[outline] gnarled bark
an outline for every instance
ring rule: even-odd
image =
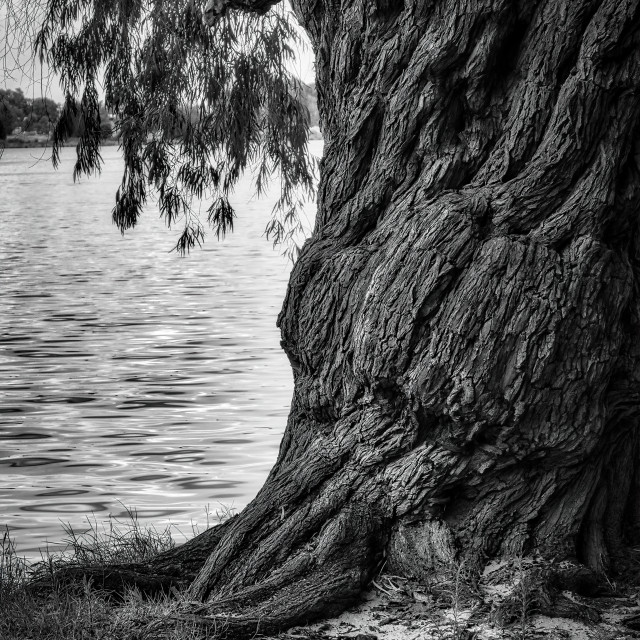
[[[639,362],[637,289],[640,81],[640,13],[638,2],[605,0],[350,3],[296,1],[294,8],[311,37],[317,60],[317,81],[325,144],[316,228],[294,269],[280,321],[284,346],[295,372],[294,401],[278,461],[262,491],[225,536],[190,589],[219,611],[230,605],[282,614],[290,622],[332,610],[318,602],[353,599],[385,548],[392,568],[408,572],[428,572],[445,537],[460,556],[475,560],[536,550],[547,557],[576,557],[603,572],[621,548],[626,522],[637,528],[638,509],[630,489],[636,483]],[[296,600],[297,618],[284,605],[293,585],[305,594]]]

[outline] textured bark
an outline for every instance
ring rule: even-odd
[[[493,557],[535,551],[549,558],[576,557],[603,572],[638,526],[637,486],[639,357],[638,270],[640,3],[630,0],[350,2],[296,0],[293,7],[311,37],[317,60],[317,83],[325,144],[316,227],[295,267],[279,324],[295,376],[294,400],[278,461],[261,492],[230,528],[190,589],[220,612],[232,606],[256,619],[294,621],[331,611],[356,597],[384,552],[392,569],[422,575],[441,563],[443,546],[474,562]]]
[[[325,143],[315,230],[294,268],[279,325],[295,378],[294,400],[277,462],[257,498],[229,524],[189,591],[192,598],[204,601],[213,622],[221,615],[240,633],[271,630],[337,611],[355,599],[385,555],[388,569],[423,576],[454,555],[478,565],[497,557],[536,552],[549,559],[577,558],[597,572],[605,572],[640,526],[638,409],[640,382],[639,248],[640,122],[640,9],[638,0],[293,0],[294,10],[311,38],[317,61],[317,84]],[[249,0],[222,4],[251,8]]]

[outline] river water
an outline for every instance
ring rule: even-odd
[[[192,535],[193,524],[201,529],[208,509],[242,508],[258,491],[276,457],[291,398],[292,376],[275,324],[286,289],[291,264],[262,236],[274,199],[252,199],[249,180],[243,181],[232,200],[238,213],[235,232],[220,243],[211,232],[202,248],[183,258],[171,251],[179,231],[167,229],[151,207],[137,228],[123,237],[109,219],[122,163],[116,148],[106,148],[102,177],[72,182],[72,150],[65,149],[62,168],[56,172],[39,149],[6,149],[0,160],[0,524],[9,528],[21,554],[37,557],[39,548],[55,548],[63,537],[62,522],[81,529],[87,519],[123,518],[127,506],[135,509],[142,524],[173,525],[176,538]],[[312,143],[315,155],[321,153],[321,143]]]

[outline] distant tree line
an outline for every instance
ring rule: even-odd
[[[26,132],[33,132],[43,135],[49,135],[60,113],[61,105],[50,99],[41,97],[32,99],[25,96],[21,88],[15,90],[7,89],[0,89],[0,140],[4,140],[15,131]],[[316,127],[319,123],[316,88],[313,84],[309,85],[302,83],[303,100],[310,112],[310,125]],[[105,138],[110,137],[114,131],[107,109],[101,106],[101,128]],[[84,124],[79,115],[73,123],[71,137],[78,137],[83,134]]]
[[[60,113],[61,105],[46,97],[32,98],[25,97],[23,90],[19,88],[15,90],[7,89],[0,89],[0,140],[4,140],[15,131],[22,132],[32,132],[42,135],[50,134]],[[109,137],[113,131],[108,112],[103,106],[101,110],[101,127],[104,137]],[[79,116],[73,123],[71,135],[75,137],[82,135],[84,124]]]
[[[48,134],[57,118],[59,111],[59,105],[52,100],[47,98],[28,99],[21,89],[13,90],[0,89],[0,138],[4,139],[19,127],[23,131],[32,131],[43,134]]]

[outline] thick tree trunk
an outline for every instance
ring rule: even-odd
[[[636,0],[293,0],[294,9],[311,37],[317,60],[317,82],[325,143],[316,226],[293,271],[280,322],[284,346],[295,373],[294,399],[278,461],[256,499],[228,527],[189,590],[192,598],[205,601],[208,613],[225,615],[237,630],[268,630],[338,611],[354,599],[384,558],[393,571],[425,575],[452,553],[477,564],[496,557],[535,552],[550,559],[577,558],[597,571],[607,571],[627,539],[640,533],[638,409],[640,398],[639,230],[640,180],[640,2]]]
[[[295,372],[294,401],[278,461],[261,492],[229,529],[191,587],[191,593],[221,611],[234,607],[240,617],[290,623],[336,610],[355,598],[385,552],[393,571],[425,574],[451,550],[472,561],[535,551],[551,559],[577,557],[598,572],[608,568],[628,536],[638,532],[640,342],[638,221],[640,176],[640,2],[625,0],[330,2],[296,1],[293,6],[313,41],[325,145],[316,228],[295,267],[280,322],[284,346]]]

